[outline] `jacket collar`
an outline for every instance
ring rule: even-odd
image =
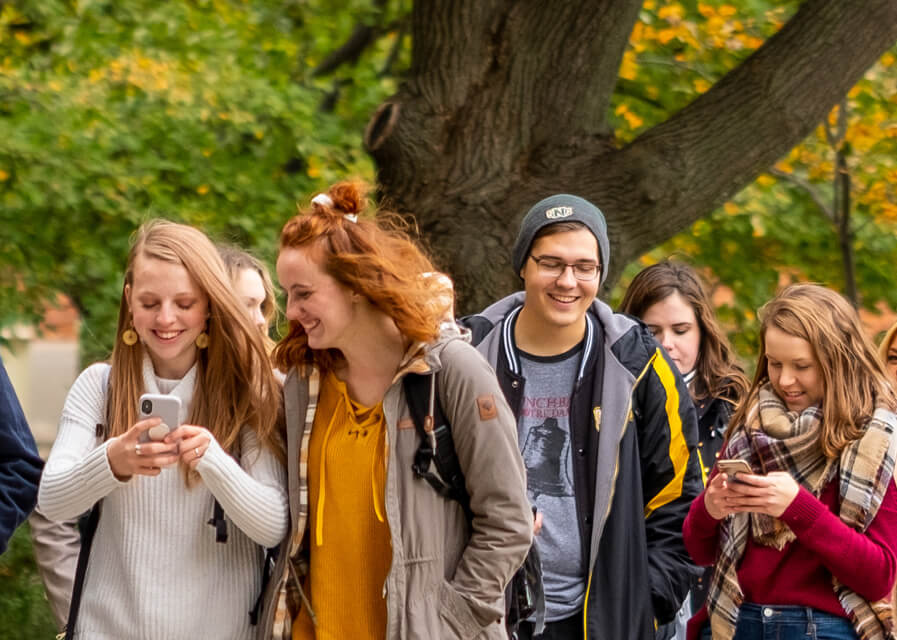
[[[519,353],[514,336],[514,329],[518,315],[523,308],[522,304],[513,309],[505,317],[501,325],[502,342],[504,346],[504,353],[509,371],[516,376],[522,375],[522,370]],[[590,358],[595,346],[595,322],[589,310],[585,315],[586,325],[582,353],[576,379],[576,385],[580,382],[586,373]]]
[[[594,316],[600,324],[604,332],[607,345],[613,344],[639,322],[629,316],[614,312],[609,305],[596,298],[589,307],[588,313]],[[497,301],[475,316],[482,317],[489,321],[492,326],[499,325],[512,311],[522,306],[525,300],[525,292],[519,291]]]

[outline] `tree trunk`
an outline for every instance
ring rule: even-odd
[[[419,0],[414,4],[412,68],[405,84],[373,115],[364,139],[377,164],[382,201],[399,212],[414,213],[441,266],[455,278],[461,312],[473,312],[520,285],[510,266],[510,253],[519,220],[536,200],[553,193],[570,191],[598,204],[607,218],[612,249],[609,283],[614,281],[626,263],[705,216],[802,140],[880,55],[897,40],[897,1],[881,0],[851,3],[840,0],[807,0],[782,30],[702,96],[622,149],[614,148],[606,118],[621,58],[642,2],[638,0],[555,0]]]
[[[844,268],[845,282],[845,295],[854,307],[859,308],[860,301],[856,282],[854,253],[853,248],[853,233],[851,227],[851,180],[845,156],[842,150],[836,150],[836,157],[834,183],[834,198],[833,209],[835,213],[838,238]]]

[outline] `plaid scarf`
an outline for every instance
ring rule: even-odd
[[[818,497],[825,486],[837,475],[840,483],[840,505],[839,516],[844,523],[858,531],[865,531],[874,518],[883,499],[894,470],[897,437],[894,432],[897,416],[882,407],[876,409],[862,437],[848,445],[837,459],[827,460],[818,441],[822,413],[819,407],[810,407],[799,413],[789,412],[768,382],[760,388],[757,402],[750,412],[746,424],[737,429],[728,442],[722,457],[747,460],[755,471],[784,471],[790,473],[799,484]],[[713,638],[729,640],[733,637],[743,596],[737,577],[737,569],[745,550],[749,534],[757,542],[780,550],[796,536],[781,520],[764,514],[736,513],[724,520],[720,527],[719,552],[708,593],[707,603]],[[869,603],[833,577],[833,589],[861,640],[897,640],[890,598]]]
[[[285,575],[281,577],[282,588],[277,592],[273,627],[271,637],[275,640],[290,640],[292,636],[292,623],[304,601],[307,606],[301,586],[301,578],[308,573],[308,564],[302,543],[304,537],[308,516],[308,448],[320,391],[320,370],[315,366],[309,366],[300,373],[305,378],[308,389],[308,403],[300,442],[299,465],[299,481],[298,520],[289,539],[289,553],[284,567]]]

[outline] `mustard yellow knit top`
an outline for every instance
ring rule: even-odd
[[[309,524],[310,568],[305,587],[316,618],[316,626],[304,608],[293,624],[293,640],[343,640],[351,638],[385,638],[386,606],[383,591],[391,560],[389,529],[385,516],[384,495],[386,466],[385,447],[385,425],[381,402],[371,408],[363,406],[348,397],[346,385],[329,371],[323,379],[309,447],[308,468],[309,478]]]

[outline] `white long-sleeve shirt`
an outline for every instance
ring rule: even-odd
[[[102,499],[101,514],[89,558],[75,637],[94,640],[149,639],[195,640],[199,638],[246,639],[254,634],[247,615],[259,593],[264,546],[276,546],[286,534],[288,514],[284,469],[273,453],[260,445],[254,433],[245,428],[241,434],[241,459],[239,464],[213,440],[196,467],[202,481],[188,488],[178,464],[170,466],[155,477],[136,475],[124,483],[115,478],[106,455],[107,442],[97,442],[96,425],[105,421],[105,399],[109,365],[96,364],[83,371],[67,396],[56,439],[42,476],[38,501],[43,514],[56,521],[77,516]],[[148,358],[144,364],[144,384],[147,392],[169,392],[182,400],[181,421],[187,419],[195,381],[195,366],[180,382],[157,379]],[[214,527],[208,524],[217,497],[228,521],[228,542],[216,543]]]

